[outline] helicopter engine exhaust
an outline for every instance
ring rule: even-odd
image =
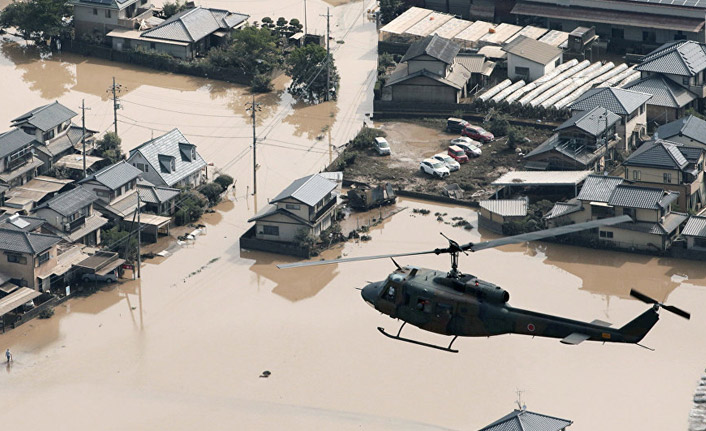
[[[445,277],[438,277],[433,280],[437,283],[451,287],[460,292],[472,295],[479,299],[481,301],[497,304],[503,304],[509,302],[509,292],[496,285],[477,279],[471,279],[466,281],[462,281],[458,279],[453,279]]]

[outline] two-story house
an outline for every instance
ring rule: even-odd
[[[629,151],[637,147],[647,132],[647,114],[646,103],[652,98],[651,94],[611,87],[597,88],[588,90],[569,106],[570,112],[573,113],[590,110],[596,107],[602,107],[620,116],[620,121],[616,126],[616,131],[624,143],[623,150]]]
[[[57,245],[62,239],[55,235],[23,231],[23,230],[0,227],[0,273],[8,275],[15,284],[38,290],[49,291],[53,271],[57,264],[58,250]]]
[[[93,192],[82,186],[79,186],[71,190],[58,195],[36,208],[35,215],[46,221],[45,229],[69,242],[94,246],[100,244],[100,228],[109,222],[93,210],[93,204],[98,198]]]
[[[138,181],[137,187],[140,194],[141,201],[145,202],[145,212],[150,212],[162,216],[173,216],[177,209],[177,199],[181,193],[179,189],[161,186],[157,186],[147,181]]]
[[[597,106],[590,110],[580,112],[574,115],[555,129],[555,133],[551,137],[525,156],[524,156],[526,168],[550,170],[592,170],[598,172],[604,169],[606,160],[613,159],[615,147],[619,144],[620,138],[615,134],[616,126],[621,120],[620,116],[603,107]]]
[[[73,19],[76,35],[80,37],[86,34],[104,36],[112,30],[117,28],[134,29],[138,28],[143,21],[153,21],[151,0],[73,0]]]
[[[678,119],[669,123],[661,125],[658,129],[654,137],[672,142],[689,146],[699,147],[706,150],[706,121],[693,115],[689,115]]]
[[[407,51],[394,71],[388,78],[383,89],[382,99],[395,102],[444,103],[457,103],[467,95],[467,84],[471,77],[471,72],[461,63],[456,59],[461,47],[448,39],[443,38],[435,34],[413,43]]]
[[[703,207],[706,190],[704,184],[704,157],[705,149],[685,146],[662,140],[656,140],[644,144],[623,162],[625,179],[630,180],[637,185],[657,187],[678,192],[680,197],[674,204],[675,209],[682,211],[698,211]]]
[[[337,197],[333,192],[337,187],[336,183],[319,174],[315,174],[298,179],[271,200],[269,204],[247,221],[256,223],[256,229],[255,233],[257,239],[283,242],[293,242],[300,231],[317,236],[334,222]]]
[[[146,142],[130,151],[127,162],[142,172],[142,178],[157,186],[170,187],[180,187],[189,188],[198,186],[205,182],[205,171],[207,164],[197,151],[196,146],[190,143],[179,130],[175,128],[166,134]]]
[[[79,181],[85,188],[95,193],[98,199],[95,203],[95,209],[109,219],[118,222],[125,220],[131,220],[138,206],[137,182],[143,172],[123,160],[107,167]],[[144,206],[145,202],[141,202],[140,207]]]
[[[10,187],[18,186],[26,183],[36,176],[38,170],[44,163],[34,155],[34,146],[35,140],[34,136],[26,133],[21,129],[16,128],[4,133],[0,134],[0,184]]]
[[[82,128],[72,123],[72,118],[78,115],[75,112],[56,101],[56,102],[36,108],[12,120],[11,126],[22,130],[26,133],[33,136],[35,140],[34,145],[37,157],[44,162],[39,171],[45,172],[52,168],[55,162],[67,155],[74,154],[81,141],[83,134]],[[92,148],[94,131],[86,129],[87,151]]]

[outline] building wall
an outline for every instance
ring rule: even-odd
[[[178,45],[164,43],[121,38],[119,37],[111,37],[113,49],[117,51],[130,50],[135,50],[152,51],[169,54],[174,57],[184,59],[193,59],[193,51],[191,45],[182,46]]]
[[[677,109],[654,105],[650,105],[648,100],[647,109],[647,122],[655,122],[660,125],[668,123],[673,121],[684,116],[684,108]]]
[[[508,53],[508,77],[513,80],[525,79],[528,82],[534,81],[545,74],[550,72],[555,69],[557,60],[561,61],[561,54],[547,64],[543,65],[515,55]],[[518,75],[516,72],[516,67],[529,68],[529,79],[528,81],[524,75]]]
[[[56,245],[49,249],[50,259],[39,266],[33,255],[27,254],[21,254],[27,261],[23,263],[8,262],[7,252],[0,252],[0,272],[8,275],[12,278],[24,280],[30,288],[37,290],[41,287],[38,284],[36,274],[40,273],[47,274],[49,270],[57,265],[57,249]]]
[[[640,110],[638,109],[638,114],[628,121],[626,125],[620,124],[617,127],[617,133],[619,134],[625,145],[625,150],[629,150],[631,148],[635,148],[636,144],[636,137],[633,136],[633,131],[637,130],[644,129],[643,135],[646,134],[647,114],[646,104],[643,104],[641,109],[643,113],[639,114]]]
[[[609,243],[621,248],[632,248],[640,250],[664,250],[665,248],[662,244],[662,236],[622,229],[610,226],[606,226],[599,228],[600,231],[613,232],[613,238],[607,238],[599,236],[599,240]]]
[[[90,181],[83,184],[83,186],[92,191],[97,195],[100,200],[106,203],[110,202],[115,198],[115,194],[111,190],[104,186],[96,182]]]
[[[96,4],[86,5],[82,5],[74,4],[74,25],[77,34],[91,33],[95,32],[104,35],[110,31],[118,27],[118,21],[120,13],[117,9],[102,7]],[[106,11],[110,11],[110,17],[105,16]],[[94,16],[94,8],[97,12]]]
[[[443,62],[426,55],[423,55],[407,62],[408,66],[408,74],[412,74],[420,70],[426,70],[440,76],[446,76],[446,69],[447,65]]]
[[[294,239],[300,229],[306,229],[314,236],[313,230],[309,226],[301,224],[290,218],[280,214],[276,214],[263,220],[258,220],[256,223],[256,238],[264,240],[288,242],[294,242]],[[279,229],[279,235],[268,235],[264,233],[264,226],[277,226]]]
[[[425,77],[419,77],[391,86],[392,92],[392,101],[397,102],[441,103],[459,103],[460,91],[454,88]]]
[[[304,204],[297,200],[290,198],[277,203],[277,207],[284,209],[306,220],[310,220],[310,207]],[[298,209],[294,207],[298,207]],[[289,207],[286,206],[289,205]]]

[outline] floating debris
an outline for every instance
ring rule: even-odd
[[[268,370],[264,370],[259,377],[262,378],[268,378],[271,374],[272,373]]]

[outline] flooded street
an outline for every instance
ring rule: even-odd
[[[356,288],[386,277],[395,267],[387,260],[278,271],[274,264],[291,258],[239,250],[238,238],[249,226],[246,220],[295,178],[323,169],[336,155],[335,149],[355,134],[372,106],[377,37],[374,24],[364,18],[362,1],[333,8],[336,37],[346,37],[335,53],[342,84],[338,101],[309,107],[294,103],[284,90],[286,79],[277,80],[277,92],[255,97],[264,107],[258,118],[258,196],[247,196],[252,189],[252,128],[244,106],[252,97],[240,87],[222,82],[168,74],[67,54],[44,59],[11,41],[0,42],[0,126],[6,131],[12,118],[54,99],[76,111],[83,98],[88,106],[87,127],[102,131],[112,128],[112,106],[106,91],[113,77],[124,86],[118,127],[125,151],[177,126],[214,168],[237,178],[235,190],[204,221],[207,233],[167,258],[148,260],[139,281],[127,282],[85,298],[75,298],[59,306],[51,320],[34,320],[0,336],[0,348],[11,347],[16,362],[0,371],[0,397],[3,401],[2,425],[12,429],[115,430],[271,429],[392,430],[479,429],[511,411],[519,388],[528,409],[573,420],[571,431],[616,430],[685,430],[692,395],[706,358],[706,270],[703,264],[550,244],[508,246],[461,257],[461,269],[507,288],[512,306],[589,321],[600,318],[620,327],[648,307],[627,297],[631,287],[694,313],[690,322],[667,313],[642,342],[657,350],[653,352],[634,346],[591,343],[568,347],[553,339],[512,336],[458,339],[454,345],[461,353],[451,354],[389,340],[378,333],[377,325],[394,331],[399,324],[367,307]],[[477,230],[465,231],[411,211],[420,207],[477,222],[472,210],[399,199],[398,207],[408,207],[370,230],[371,242],[348,243],[325,253],[323,257],[358,256],[431,249],[446,245],[439,231],[460,242],[487,240]],[[294,16],[300,2],[241,1],[236,8],[255,16]],[[399,258],[399,264],[449,269],[447,256]],[[327,3],[308,0],[310,21],[320,28]],[[445,338],[406,326],[408,337],[444,344]],[[222,0],[211,3],[225,7],[234,3]],[[272,373],[268,379],[258,377],[265,369]]]

